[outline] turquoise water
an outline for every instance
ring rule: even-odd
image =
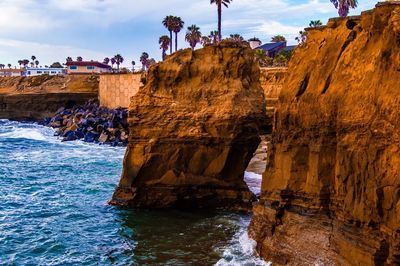
[[[62,142],[55,137],[52,129],[32,124],[25,124],[0,119],[0,264],[9,265],[215,265],[267,265],[254,255],[254,242],[247,238],[246,230],[251,216],[225,212],[199,211],[190,212],[130,210],[113,207],[107,204],[119,179],[124,151],[124,148],[118,148],[88,144],[80,142]]]

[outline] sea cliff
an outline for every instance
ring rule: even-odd
[[[295,51],[278,101],[274,124],[275,128],[267,168],[263,176],[261,199],[254,207],[249,233],[257,242],[257,249],[262,257],[276,265],[400,265],[400,151],[400,45],[400,5],[395,3],[380,3],[374,10],[363,12],[361,16],[331,19],[326,26],[308,30],[309,34],[307,42]]]

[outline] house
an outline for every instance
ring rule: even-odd
[[[274,57],[280,53],[281,51],[287,47],[286,42],[274,42],[270,43],[267,43],[260,46],[255,49],[261,49],[265,51],[267,55],[268,56],[273,58]]]
[[[108,73],[112,72],[112,68],[108,65],[97,61],[69,61],[66,63],[67,67],[67,73],[70,74],[91,74],[98,73],[96,74],[104,73]]]
[[[50,75],[58,75],[65,74],[65,69],[63,68],[33,68],[27,67],[24,73],[24,76],[36,76],[45,74]]]
[[[24,72],[24,69],[0,69],[0,77],[12,77],[23,76]]]

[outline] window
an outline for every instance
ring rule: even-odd
[[[70,66],[69,69],[72,70],[76,70],[77,68],[77,66]]]
[[[56,74],[56,71],[51,71],[51,74]]]
[[[37,71],[37,74],[41,74],[43,72],[41,71]]]
[[[87,66],[87,69],[90,70],[94,70],[94,66]]]
[[[49,71],[44,71],[45,74],[49,74]]]
[[[30,75],[31,73],[31,71],[28,71],[27,74]]]

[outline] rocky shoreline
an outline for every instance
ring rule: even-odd
[[[128,116],[127,109],[122,108],[114,109],[110,109],[100,106],[96,100],[90,100],[82,105],[76,105],[71,108],[60,108],[53,117],[48,117],[42,120],[39,124],[57,129],[55,135],[62,137],[62,141],[69,141],[80,140],[91,143],[108,144],[114,146],[126,146],[128,142],[128,136],[129,132],[127,118]]]

